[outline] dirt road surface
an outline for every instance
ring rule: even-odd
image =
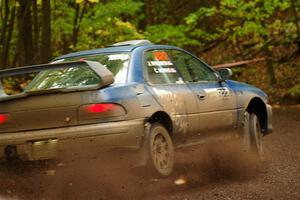
[[[73,152],[67,152],[55,161],[4,163],[0,164],[0,199],[65,199],[161,199],[165,200],[222,199],[263,199],[267,200],[288,199],[300,199],[300,106],[284,108],[274,108],[274,133],[264,138],[265,152],[265,157],[262,163],[258,163],[252,156],[246,155],[236,149],[234,143],[218,143],[190,148],[183,151],[177,151],[175,172],[171,177],[163,179],[154,179],[146,170],[131,167],[132,163],[126,154],[100,153],[82,156]]]

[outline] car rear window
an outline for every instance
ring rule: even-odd
[[[70,67],[61,69],[45,70],[35,73],[25,74],[13,76],[5,77],[0,79],[0,96],[3,92],[3,95],[14,95],[25,92],[23,90],[29,91],[62,88],[76,87],[89,86],[93,85],[98,84],[101,80],[92,70],[87,67]],[[65,62],[85,60],[95,61],[100,63],[109,69],[114,75],[114,84],[125,83],[127,78],[127,74],[130,56],[130,54],[121,52],[120,53],[116,53],[79,56],[73,57],[57,60],[51,63]]]
[[[101,83],[101,79],[94,71],[87,67],[81,66],[83,67],[73,67],[58,69],[53,69],[49,70],[41,71],[28,86],[25,91],[32,91],[43,90],[56,89],[76,87],[80,87],[96,85],[100,83]]]
[[[110,70],[114,75],[115,82],[113,83],[124,83],[126,82],[128,67],[129,63],[130,55],[129,53],[113,53],[109,54],[105,54],[87,55],[80,56],[67,58],[60,60],[54,62],[66,62],[84,60],[95,61],[100,63]]]

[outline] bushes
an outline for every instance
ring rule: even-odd
[[[288,90],[286,94],[286,98],[287,98],[291,100],[293,100],[299,103],[300,103],[300,84],[298,84]]]

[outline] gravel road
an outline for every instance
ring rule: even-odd
[[[274,132],[264,138],[265,158],[259,163],[250,155],[245,155],[236,149],[233,142],[209,144],[178,151],[176,155],[176,166],[174,174],[170,177],[165,179],[155,179],[143,169],[131,167],[132,163],[126,154],[104,153],[96,152],[97,157],[93,156],[95,152],[82,156],[71,152],[67,152],[57,160],[53,161],[26,162],[0,163],[0,199],[46,199],[136,199],[190,200],[195,199],[264,199],[268,200],[287,199],[300,199],[300,106],[286,107],[274,108]]]

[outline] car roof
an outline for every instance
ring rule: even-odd
[[[116,43],[104,48],[93,49],[91,50],[87,50],[71,53],[60,56],[54,59],[53,60],[53,61],[62,59],[67,58],[80,56],[84,56],[89,55],[106,53],[121,52],[130,52],[136,48],[139,47],[145,47],[145,46],[149,47],[158,46],[163,46],[161,45],[156,45],[147,40],[129,40],[131,41],[127,41]]]
[[[58,57],[53,60],[57,60],[66,58],[88,55],[99,54],[103,53],[120,52],[129,52],[133,50],[135,48],[139,46],[137,45],[133,45],[135,46],[119,46],[113,47],[101,48],[89,50],[82,51],[66,54]]]

